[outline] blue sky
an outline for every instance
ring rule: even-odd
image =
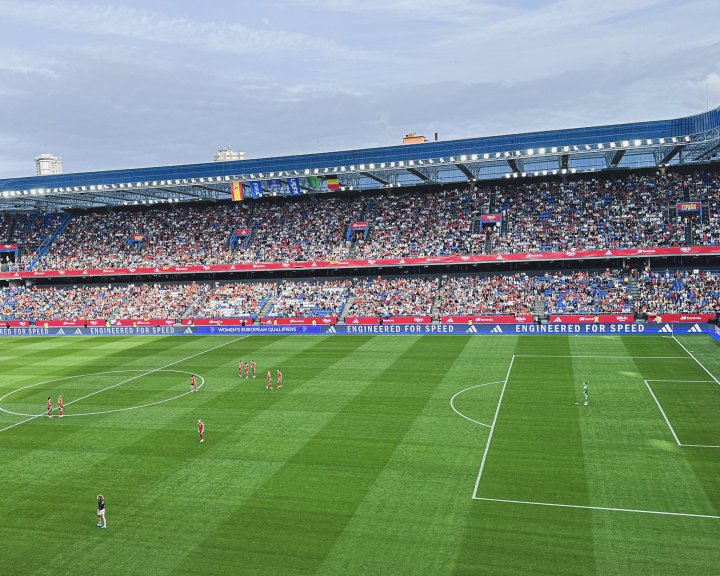
[[[49,152],[63,156],[65,172],[209,161],[216,149],[229,145],[254,157],[398,144],[405,133],[440,134],[441,139],[681,116],[705,110],[707,89],[711,108],[720,105],[720,3],[715,0],[680,1],[650,0],[496,0],[398,0],[136,1],[0,0],[0,178],[33,174],[35,154]]]

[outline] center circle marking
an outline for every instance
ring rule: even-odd
[[[187,371],[162,369],[150,371],[135,369],[106,371],[69,376],[53,379],[24,386],[11,391],[0,397],[0,411],[12,415],[27,417],[36,417],[44,415],[46,413],[36,414],[31,414],[12,411],[7,409],[2,406],[2,402],[11,395],[26,389],[51,383],[93,376],[112,374],[137,373],[146,373],[143,375],[148,375],[162,372],[184,374],[190,376],[194,374],[200,381],[197,386],[199,390],[205,383],[204,377],[198,374]],[[192,393],[192,390],[161,400],[140,405],[109,410],[81,413],[66,413],[64,417],[69,417],[88,416],[120,412],[140,409],[168,402],[182,397]],[[66,407],[74,403],[71,401],[65,404]]]

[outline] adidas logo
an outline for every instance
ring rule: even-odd
[[[335,326],[330,326],[326,332],[327,333],[336,333],[336,331]]]
[[[496,325],[491,331],[491,333],[496,334],[503,333],[503,332],[502,328],[498,325]]]
[[[688,331],[688,333],[702,333],[702,330],[698,324],[694,324]]]
[[[672,333],[673,331],[672,327],[670,324],[666,324],[658,331],[661,333]]]
[[[65,334],[64,329],[60,328],[57,333],[57,335],[63,335]]]
[[[77,328],[73,333],[73,335],[82,335],[82,330],[79,328]]]
[[[475,326],[474,325],[470,325],[466,332],[467,333],[477,333],[477,330]]]
[[[192,329],[193,328],[189,327],[184,331],[184,334],[192,334],[193,332],[192,333]]]

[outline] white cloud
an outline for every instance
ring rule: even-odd
[[[691,101],[697,106],[704,108],[708,107],[713,108],[720,105],[720,74],[713,72],[706,75],[705,78],[695,82],[689,81],[689,90]]]
[[[183,46],[213,53],[232,54],[254,54],[261,53],[265,56],[292,54],[297,57],[323,57],[331,54],[336,57],[370,58],[370,51],[349,49],[331,40],[318,38],[295,32],[254,28],[240,23],[195,20],[187,18],[168,16],[162,13],[136,9],[131,7],[58,1],[52,2],[21,2],[17,0],[0,0],[0,17],[6,22],[11,20],[32,26],[38,26],[49,29],[100,36],[112,36],[164,44]]]
[[[16,73],[24,75],[37,75],[54,78],[58,77],[58,73],[55,69],[57,61],[51,58],[42,58],[31,54],[5,50],[0,50],[0,72],[7,72]]]
[[[288,5],[305,7],[320,11],[332,11],[355,14],[373,14],[385,17],[394,17],[405,20],[413,20],[435,22],[448,22],[469,25],[507,17],[518,12],[511,7],[498,3],[481,0],[356,0],[283,0]]]

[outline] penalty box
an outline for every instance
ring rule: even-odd
[[[717,417],[720,412],[720,386],[715,380],[661,380],[645,380],[646,385],[677,445],[683,447],[706,448],[720,448],[720,421]]]
[[[704,497],[705,491],[683,456],[684,446],[678,444],[668,433],[668,428],[647,388],[646,380],[702,380],[705,386],[708,376],[690,356],[568,356],[514,355],[503,384],[473,492],[472,499],[520,504],[702,517],[720,519]],[[582,388],[583,381],[588,381],[590,404],[584,407]]]

